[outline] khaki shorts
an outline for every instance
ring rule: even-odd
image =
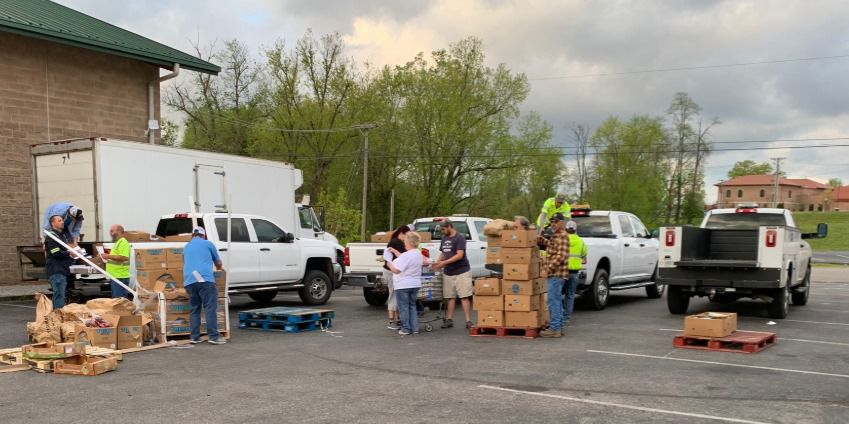
[[[452,276],[448,275],[443,275],[443,296],[445,299],[466,298],[473,296],[473,285],[471,272],[466,272],[462,274]]]

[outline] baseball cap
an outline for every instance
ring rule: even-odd
[[[566,229],[576,231],[577,229],[577,224],[575,221],[571,220],[566,223]]]
[[[552,216],[551,221],[554,222],[564,221],[566,219],[563,213],[557,212]]]
[[[206,235],[205,229],[201,227],[195,227],[193,230],[193,234]]]
[[[566,195],[562,193],[557,193],[555,197],[555,201],[558,202],[565,202],[566,198]]]

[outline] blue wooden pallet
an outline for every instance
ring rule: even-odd
[[[329,317],[317,320],[294,323],[289,323],[282,321],[256,320],[240,320],[239,329],[250,329],[266,331],[271,331],[293,333],[298,333],[317,330],[321,328],[328,328],[332,327],[332,321]]]
[[[251,310],[239,312],[239,321],[258,321],[280,323],[290,323],[292,324],[304,322],[312,322],[324,319],[330,319],[335,318],[335,311],[326,309],[298,308],[294,307],[273,307],[267,308]]]

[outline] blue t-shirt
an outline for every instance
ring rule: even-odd
[[[214,263],[220,261],[217,250],[212,242],[199,237],[193,237],[191,241],[186,244],[183,250],[184,262],[184,287],[198,282],[192,272],[197,271],[205,282],[209,282],[214,283]]]

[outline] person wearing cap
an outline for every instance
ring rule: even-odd
[[[184,286],[189,295],[190,311],[191,344],[200,343],[201,308],[205,314],[208,338],[211,344],[223,344],[227,342],[220,336],[217,319],[218,295],[214,276],[213,265],[217,270],[222,270],[222,262],[214,244],[206,239],[206,233],[203,227],[195,227],[192,234],[192,239],[185,246],[183,250],[184,264],[183,272]]]
[[[536,224],[540,232],[544,229],[544,224],[557,213],[561,213],[566,219],[571,218],[571,210],[570,206],[566,201],[566,196],[562,192],[555,195],[557,196],[547,199],[543,204],[541,212],[536,222]]]
[[[63,242],[60,243],[51,237],[47,237],[44,242],[45,260],[45,270],[48,277],[48,281],[52,289],[52,305],[54,310],[64,307],[65,303],[68,280],[70,276],[70,266],[74,264],[76,256],[73,250],[67,250],[63,244],[69,245],[71,240],[67,233],[63,230],[63,220],[61,216],[57,215],[53,215],[49,219],[51,226],[50,232],[58,239]]]
[[[81,240],[81,229],[84,218],[82,209],[68,202],[57,202],[47,207],[45,214],[45,220],[43,225],[43,229],[48,231],[53,229],[50,220],[53,216],[60,216],[63,220],[63,232],[67,234],[72,241],[71,246],[76,248],[76,244]]]
[[[568,262],[569,254],[569,237],[565,230],[567,218],[561,213],[557,212],[551,217],[551,227],[554,232],[549,239],[539,237],[538,242],[546,248],[545,265],[548,274],[547,285],[548,293],[547,306],[550,316],[549,328],[540,333],[540,337],[551,338],[558,338],[563,336],[563,303],[559,294],[562,293],[565,281],[569,278]]]
[[[526,230],[530,229],[530,223],[529,219],[524,216],[515,216],[514,219],[514,229],[517,230]]]
[[[564,225],[568,235],[569,245],[568,272],[569,270],[568,284],[564,287],[563,310],[564,323],[571,321],[574,307],[574,299],[578,283],[579,273],[586,261],[588,250],[587,246],[582,239],[577,233],[577,222],[570,220]]]

